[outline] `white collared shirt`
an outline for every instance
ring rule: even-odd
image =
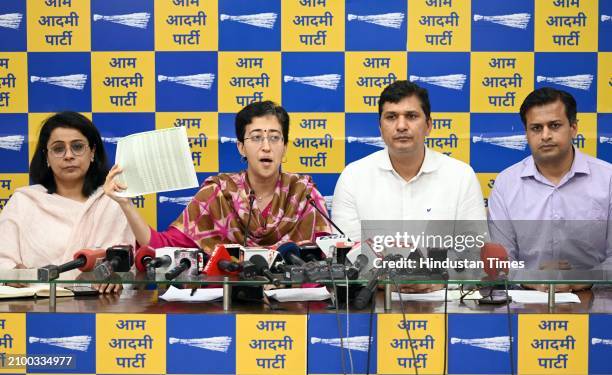
[[[335,188],[332,207],[332,219],[353,242],[361,239],[361,220],[486,220],[486,215],[481,187],[472,168],[467,164],[425,147],[425,157],[420,170],[410,181],[406,181],[393,169],[387,149],[381,150],[348,165],[341,174]]]

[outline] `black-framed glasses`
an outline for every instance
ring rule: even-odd
[[[254,143],[261,145],[263,144],[265,139],[267,139],[270,144],[274,145],[278,144],[283,141],[283,136],[281,135],[276,134],[272,134],[267,136],[261,135],[255,135],[250,137],[246,137],[243,139],[248,140],[249,140]]]
[[[67,148],[65,144],[61,143],[62,144],[56,144],[49,148],[48,149],[48,153],[52,156],[57,158],[61,158],[65,157],[68,148]],[[70,149],[73,156],[82,156],[86,151],[89,146],[84,142],[78,141],[70,144]]]

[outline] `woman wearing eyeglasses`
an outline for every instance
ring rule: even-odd
[[[90,120],[77,112],[60,112],[46,119],[41,128],[36,148],[30,165],[29,176],[33,185],[17,189],[0,215],[0,268],[34,268],[52,264],[59,264],[72,260],[74,252],[85,248],[106,247],[119,244],[134,243],[134,237],[117,203],[110,199],[104,194],[102,186],[108,173],[107,158],[99,132]]]
[[[238,150],[247,164],[247,170],[237,173],[223,173],[207,179],[183,212],[165,232],[157,232],[149,228],[128,199],[117,197],[116,193],[127,188],[113,179],[121,170],[117,165],[111,169],[104,187],[106,193],[118,202],[125,213],[139,243],[156,248],[167,246],[198,247],[210,252],[218,243],[232,243],[243,244],[245,229],[248,225],[248,234],[246,242],[248,246],[273,246],[283,242],[312,242],[316,232],[332,232],[324,217],[317,212],[309,202],[309,196],[321,211],[326,211],[324,200],[309,176],[283,172],[280,167],[287,150],[289,126],[289,116],[283,108],[270,101],[249,104],[236,115],[235,125]]]

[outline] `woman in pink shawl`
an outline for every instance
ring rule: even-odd
[[[34,155],[30,166],[29,175],[33,185],[16,189],[0,215],[0,269],[25,268],[36,268],[51,264],[59,264],[72,260],[74,252],[86,248],[105,248],[120,244],[134,244],[134,238],[118,204],[106,196],[101,187],[108,173],[107,158],[99,132],[89,119],[76,112],[61,112],[50,117],[43,123]],[[120,285],[100,286],[103,291],[119,291]]]
[[[148,227],[128,199],[118,197],[115,193],[126,189],[113,178],[122,171],[118,165],[111,169],[104,187],[106,193],[119,203],[131,226],[140,245],[148,245],[154,248],[166,246],[199,247],[210,253],[218,243],[234,243],[243,244],[245,240],[245,226],[249,229],[246,241],[248,246],[275,246],[286,241],[301,242],[312,242],[316,232],[332,232],[324,216],[316,211],[311,202],[321,210],[325,210],[324,200],[309,176],[281,172],[280,167],[287,150],[289,126],[289,116],[283,108],[270,101],[249,104],[237,114],[235,124],[238,150],[247,164],[247,170],[237,173],[224,173],[207,179],[183,212],[165,232],[157,232]]]

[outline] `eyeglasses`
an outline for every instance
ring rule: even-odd
[[[283,136],[274,134],[272,135],[265,136],[261,135],[255,135],[250,137],[246,137],[243,139],[248,140],[249,140],[254,143],[261,145],[264,143],[264,139],[267,139],[270,144],[274,145],[278,144],[283,141]]]
[[[87,144],[83,142],[74,142],[70,144],[70,149],[73,156],[82,156],[88,148]],[[67,150],[66,145],[62,144],[57,144],[48,149],[50,155],[57,158],[61,158],[65,157]]]

